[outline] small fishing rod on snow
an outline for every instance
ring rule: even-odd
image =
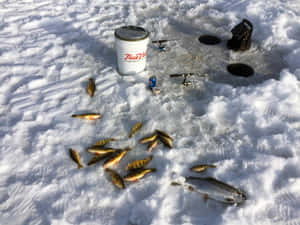
[[[164,39],[160,40],[155,40],[151,42],[154,44],[158,44],[158,49],[162,52],[166,51],[167,50],[166,45],[162,44],[170,41],[175,41],[178,39],[172,39],[170,40]]]
[[[192,84],[192,82],[187,80],[187,78],[190,76],[192,76],[196,73],[179,73],[175,74],[170,74],[169,76],[172,78],[179,77],[183,77],[184,79],[182,83],[184,86],[190,86],[188,85]]]

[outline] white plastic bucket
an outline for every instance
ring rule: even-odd
[[[143,28],[134,26],[125,26],[115,30],[115,45],[117,56],[118,70],[120,74],[128,75],[131,74],[136,74],[144,70],[146,66],[147,47],[149,40],[149,32]]]

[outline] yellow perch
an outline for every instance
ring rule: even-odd
[[[83,166],[80,159],[79,153],[77,151],[70,148],[69,150],[70,156],[73,160],[73,161],[77,163],[78,167],[78,169],[83,168]]]
[[[134,170],[139,169],[144,167],[152,160],[153,156],[151,154],[149,157],[141,160],[135,160],[128,164],[126,168],[126,170]]]
[[[117,187],[121,189],[124,189],[125,187],[123,179],[117,172],[111,169],[107,168],[106,167],[105,171],[110,173],[111,179],[112,179],[112,183]]]
[[[216,166],[214,165],[207,164],[203,164],[201,165],[197,165],[190,168],[191,171],[197,172],[199,172],[197,173],[202,172],[209,168],[216,168]]]
[[[83,119],[91,120],[95,120],[101,118],[102,116],[101,114],[97,113],[90,113],[86,114],[73,114],[72,117]]]
[[[89,166],[97,163],[111,155],[111,153],[106,153],[108,154],[95,155],[91,158],[87,164]]]
[[[170,139],[170,138],[165,136],[159,135],[159,139],[163,142],[163,144],[170,148],[174,147],[173,146],[172,139]]]
[[[136,133],[139,129],[140,130],[143,124],[141,122],[136,124],[135,124],[131,130],[129,136],[129,138],[131,138],[135,132]]]
[[[96,155],[111,153],[118,151],[118,149],[108,148],[103,147],[99,146],[93,146],[87,149],[87,150],[89,153],[98,154]]]
[[[96,87],[95,82],[93,78],[89,78],[89,82],[87,87],[87,91],[91,98],[92,97],[93,97],[96,90]]]
[[[126,181],[137,181],[142,178],[147,174],[151,172],[155,172],[157,170],[154,168],[151,168],[147,169],[143,169],[136,171],[132,172],[122,178]]]
[[[154,133],[153,135],[145,137],[139,140],[139,143],[143,144],[146,143],[154,141],[156,139],[157,139],[158,136],[157,133]]]
[[[119,153],[115,154],[111,157],[106,160],[103,165],[103,168],[107,168],[118,164],[121,159],[127,154],[127,152],[131,150],[132,149],[128,148],[124,150]]]
[[[164,136],[168,138],[172,141],[173,141],[173,139],[169,134],[164,131],[156,129],[157,134],[160,136]]]
[[[147,148],[148,152],[150,152],[155,148],[157,147],[158,143],[158,139],[156,139],[148,145],[148,150]]]
[[[114,138],[105,138],[107,139],[103,139],[95,143],[94,146],[104,146],[110,142],[113,141],[117,140]]]

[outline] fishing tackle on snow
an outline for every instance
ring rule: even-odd
[[[151,42],[154,44],[158,44],[158,49],[162,52],[164,52],[168,50],[166,47],[167,46],[163,44],[163,43],[171,41],[175,41],[175,39],[171,40],[164,39],[162,40],[156,40]]]
[[[188,77],[194,75],[194,73],[180,73],[178,74],[171,74],[170,76],[171,78],[180,77],[184,77],[184,79],[182,83],[182,85],[187,86],[191,85],[192,83],[192,82],[187,80]]]

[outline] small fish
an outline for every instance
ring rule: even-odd
[[[173,138],[167,133],[161,130],[156,129],[157,134],[160,136],[164,136],[168,138],[172,141],[173,141]]]
[[[131,150],[132,149],[128,148],[124,150],[115,154],[111,157],[106,160],[103,165],[103,168],[105,168],[113,166],[119,163],[119,162],[127,153],[127,152]]]
[[[78,167],[78,169],[83,168],[83,166],[80,159],[79,153],[77,151],[70,148],[69,150],[70,156],[73,160],[73,161],[77,163]]]
[[[139,140],[139,143],[142,144],[154,141],[156,139],[157,139],[158,136],[157,133],[154,133],[153,135],[145,137]]]
[[[112,154],[110,153],[106,153],[108,154],[95,155],[91,158],[87,164],[89,166],[95,164],[108,157]]]
[[[100,146],[91,146],[93,147],[89,147],[87,150],[87,152],[99,155],[102,154],[112,153],[118,151],[118,149],[111,148],[107,148]]]
[[[175,186],[181,186],[181,184],[177,182],[173,181],[173,183],[172,181],[170,185]]]
[[[129,138],[131,138],[135,132],[136,133],[140,128],[141,130],[141,128],[143,124],[141,122],[136,124],[135,124],[131,130],[129,136]]]
[[[112,179],[112,183],[116,186],[121,189],[124,189],[125,187],[123,179],[117,172],[111,169],[107,168],[106,167],[105,171],[110,173],[111,179]]]
[[[159,139],[163,142],[163,144],[170,148],[174,147],[173,146],[172,140],[168,137],[161,135],[159,135]]]
[[[96,87],[95,82],[93,78],[89,78],[89,82],[87,88],[88,94],[91,96],[89,97],[93,97],[96,90]]]
[[[149,157],[141,160],[135,160],[128,164],[126,168],[126,170],[134,170],[139,169],[144,167],[152,160],[153,156],[151,154]]]
[[[102,116],[101,114],[97,113],[90,113],[86,114],[73,114],[72,117],[83,119],[91,120],[95,120],[101,118]]]
[[[114,138],[105,138],[107,139],[103,139],[95,143],[94,146],[104,146],[110,142],[113,141],[117,140]]]
[[[157,147],[158,143],[158,139],[156,139],[148,145],[148,150],[147,148],[148,152],[150,152],[155,148]]]
[[[216,168],[216,167],[215,165],[203,164],[201,165],[197,165],[190,168],[191,171],[197,172],[199,173],[204,171],[209,168]]]
[[[142,178],[147,174],[151,172],[155,172],[157,170],[154,168],[150,168],[146,169],[142,169],[135,171],[134,171],[123,177],[124,180],[127,181],[137,181]]]

